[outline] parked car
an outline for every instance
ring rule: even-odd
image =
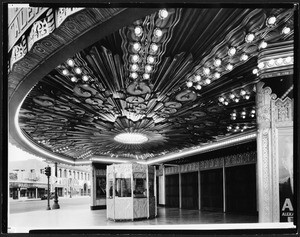
[[[42,200],[44,200],[48,198],[48,194],[46,194],[42,196],[41,199]],[[55,197],[55,193],[50,193],[50,199],[53,199]]]

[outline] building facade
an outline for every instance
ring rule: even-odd
[[[51,193],[55,192],[55,188],[57,188],[58,197],[66,197],[90,195],[90,187],[91,173],[87,167],[73,167],[61,164],[58,164],[57,169],[57,178],[55,175],[55,164],[42,161],[42,160],[31,159],[29,160],[14,162],[10,162],[9,167],[9,179],[10,199],[27,199],[42,198],[47,192],[48,188],[47,184],[48,182],[47,177],[45,174],[45,167],[50,166],[52,171],[49,178],[50,190]]]

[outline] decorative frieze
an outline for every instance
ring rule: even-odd
[[[223,164],[224,158],[216,158],[214,159],[210,159],[202,161],[199,162],[199,170],[204,170],[211,169],[222,168],[223,166]]]
[[[235,154],[230,156],[228,156],[224,158],[225,162],[225,167],[232,166],[244,165],[256,163],[257,159],[257,155],[256,151],[252,151],[254,152],[248,152],[239,154]]]
[[[275,108],[275,113],[274,120],[275,118],[275,123],[292,122],[293,120],[293,100],[287,97],[283,100],[279,98],[275,101],[274,100]]]
[[[179,172],[179,166],[171,166],[173,167],[169,167],[165,168],[165,173],[166,175],[173,174],[178,174]]]
[[[183,172],[189,172],[198,171],[199,167],[199,162],[193,162],[195,163],[191,163],[185,164],[180,166],[180,171]]]
[[[46,14],[47,15],[46,18],[43,19],[35,22],[31,28],[31,30],[28,39],[28,50],[30,50],[34,43],[50,34],[55,28],[54,23],[54,17],[53,10],[51,9],[49,9]]]

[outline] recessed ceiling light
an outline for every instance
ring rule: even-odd
[[[254,40],[255,36],[253,33],[250,33],[246,35],[245,40],[247,43],[250,43]]]
[[[150,64],[154,63],[155,60],[153,56],[148,56],[147,58],[147,62]]]
[[[154,30],[154,36],[157,37],[161,37],[163,33],[161,29],[158,28]]]
[[[146,80],[150,78],[150,75],[148,73],[144,73],[143,76],[144,79]]]
[[[75,71],[77,74],[81,74],[82,71],[81,68],[77,67],[76,69],[75,67]]]
[[[266,48],[267,46],[267,42],[263,41],[259,44],[259,48]]]
[[[284,27],[282,31],[283,34],[289,34],[291,30],[289,27]]]
[[[68,65],[72,67],[76,64],[75,63],[73,59],[68,59],[67,62]]]
[[[133,45],[133,49],[136,51],[139,51],[141,47],[140,43],[139,42],[135,42]]]
[[[134,29],[135,35],[137,36],[141,36],[143,32],[142,27],[138,26],[137,25]]]
[[[228,64],[226,67],[227,70],[231,71],[233,69],[233,65],[232,64]]]
[[[135,72],[134,72],[130,74],[131,78],[136,79],[138,76],[139,75]]]
[[[214,64],[217,68],[218,67],[221,65],[221,59],[218,59],[218,58],[214,60]]]
[[[150,46],[151,50],[154,52],[155,52],[159,49],[158,48],[157,44],[152,43]]]
[[[165,9],[161,9],[159,12],[159,17],[160,19],[164,19],[168,17],[169,14],[167,10]]]
[[[276,17],[274,16],[272,16],[268,18],[267,21],[267,25],[271,26],[275,24],[276,20]]]
[[[186,83],[187,87],[192,87],[193,85],[194,84],[190,81],[189,81]]]
[[[133,54],[135,55],[132,55],[132,60],[131,58],[133,64],[134,63],[135,63],[139,61],[139,56],[137,54]]]
[[[228,55],[230,56],[234,56],[236,52],[236,48],[235,47],[231,47],[228,51]]]
[[[62,71],[63,75],[68,75],[69,71],[66,69],[65,69]]]
[[[146,135],[139,133],[123,133],[116,135],[114,138],[115,141],[126,144],[140,144],[144,143],[148,141],[148,137]]]
[[[152,70],[152,66],[148,65],[145,66],[145,71],[146,73],[150,73]]]

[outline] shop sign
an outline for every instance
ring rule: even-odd
[[[52,23],[47,21],[47,18],[43,18],[45,19],[38,21],[34,23],[31,29],[28,39],[28,51],[30,50],[34,43],[50,34],[53,30],[54,28],[50,26],[54,23]],[[52,18],[53,20],[55,19],[53,18]]]
[[[293,222],[294,211],[293,200],[294,196],[293,177],[293,135],[292,131],[288,131],[289,129],[282,130],[278,130],[278,144],[279,166],[279,185],[280,207],[280,222]]]
[[[14,4],[15,10],[11,10],[9,11],[8,20],[9,24],[8,29],[8,51],[10,51],[15,44],[30,26],[49,8],[40,8],[42,7],[36,8],[29,7],[21,8],[16,8],[17,4]]]
[[[56,24],[56,27],[59,27],[66,18],[71,15],[85,8],[59,8],[56,12],[56,16],[55,20]]]
[[[26,40],[24,35],[22,38],[22,40],[19,44],[14,46],[12,50],[12,52],[10,60],[10,66],[12,67],[14,64],[15,63],[21,59],[26,55],[27,51],[27,45]]]

